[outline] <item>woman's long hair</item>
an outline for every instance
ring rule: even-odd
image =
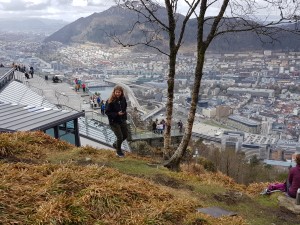
[[[295,158],[295,161],[297,165],[300,165],[300,154],[297,154]]]
[[[116,90],[121,91],[122,95],[121,93],[120,99],[122,97],[124,97],[124,91],[122,87],[118,85],[116,86],[115,86],[110,97],[108,101],[110,103],[116,100],[118,98],[115,96],[115,92]]]

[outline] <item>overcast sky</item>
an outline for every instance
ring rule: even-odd
[[[96,12],[101,12],[116,4],[114,0],[0,0],[0,18],[12,18],[35,17],[40,17],[54,19],[59,19],[64,20],[70,22],[74,21],[79,18],[88,16]],[[178,8],[181,13],[184,13],[186,5],[182,5],[184,1],[179,1],[179,5]],[[214,8],[209,9],[211,15],[218,11],[218,2]],[[165,2],[162,0],[157,0],[161,2]],[[259,2],[260,0],[255,1]]]
[[[115,4],[113,0],[0,0],[0,18],[10,18],[33,17],[40,17],[54,19],[61,19],[69,22],[74,21],[79,18],[88,16],[96,12],[102,12],[110,7]]]

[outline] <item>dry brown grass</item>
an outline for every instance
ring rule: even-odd
[[[0,221],[5,224],[17,222],[24,224],[92,224],[96,222],[101,222],[104,224],[183,224],[187,216],[194,213],[194,210],[198,203],[191,196],[183,198],[170,193],[167,188],[156,185],[149,181],[142,179],[125,175],[113,169],[96,166],[89,166],[83,167],[72,165],[29,165],[24,163],[10,164],[0,164],[1,175],[0,190],[0,199],[2,211],[0,215]]]
[[[149,180],[127,175],[122,173],[115,169],[104,166],[114,160],[118,163],[124,164],[144,159],[130,154],[124,159],[116,159],[113,151],[100,151],[89,147],[77,148],[65,142],[58,141],[40,132],[28,133],[24,131],[12,134],[0,134],[0,224],[112,224],[149,224],[161,225],[176,224],[180,225],[187,224],[191,225],[204,224],[245,224],[245,220],[240,217],[221,218],[217,219],[196,212],[196,208],[207,206],[191,190],[183,188],[176,189],[157,184]],[[195,176],[191,173],[170,173],[169,176],[183,181],[188,180],[195,180],[204,184],[217,184],[236,189],[245,188],[235,184],[233,180],[219,173],[207,173],[200,168],[193,168],[202,175]],[[77,161],[92,156],[92,165],[80,165]],[[66,158],[70,160],[60,160]]]

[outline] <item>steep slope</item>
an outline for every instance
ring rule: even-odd
[[[280,211],[276,206],[276,195],[267,198],[256,195],[265,184],[254,184],[247,187],[237,184],[230,178],[220,173],[209,173],[198,169],[198,175],[185,172],[173,173],[161,167],[153,167],[149,166],[150,159],[141,158],[134,155],[128,154],[122,159],[115,157],[113,151],[95,149],[91,147],[84,147],[78,148],[65,142],[56,140],[41,132],[20,132],[11,134],[0,133],[0,208],[0,224],[100,224],[125,224],[192,225],[225,224],[230,225],[259,224],[283,224],[288,225],[297,224],[299,217]],[[195,211],[197,207],[218,206],[225,209],[237,212],[238,216],[215,218]]]

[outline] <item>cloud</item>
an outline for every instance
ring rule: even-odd
[[[87,0],[87,5],[90,6],[103,6],[107,5],[107,2],[100,0]],[[115,5],[113,4],[115,3],[111,4],[111,5]]]
[[[68,21],[73,21],[81,17],[85,17],[90,15],[96,12],[100,12],[105,10],[114,5],[115,5],[115,1],[99,0],[0,0],[0,18],[17,17],[39,17],[55,19],[62,19]]]
[[[11,0],[9,1],[0,1],[0,8],[6,11],[16,11],[33,10],[41,10],[46,9],[49,5],[51,1],[49,0]]]
[[[13,18],[28,17],[39,17],[55,19],[62,19],[70,22],[75,20],[81,17],[86,17],[96,12],[101,12],[116,4],[116,1],[112,0],[0,0],[0,19],[2,18],[15,17]],[[215,4],[211,5],[208,12],[207,16],[217,15],[220,8],[220,4],[219,0],[216,0]],[[185,1],[178,1],[178,12],[184,14],[186,13],[189,7]],[[158,2],[164,6],[164,0],[155,0]],[[271,12],[277,11],[272,9],[268,14],[271,16]],[[259,14],[264,15],[266,14],[263,10]],[[262,0],[256,0],[258,5]],[[190,2],[193,0],[186,0]]]

